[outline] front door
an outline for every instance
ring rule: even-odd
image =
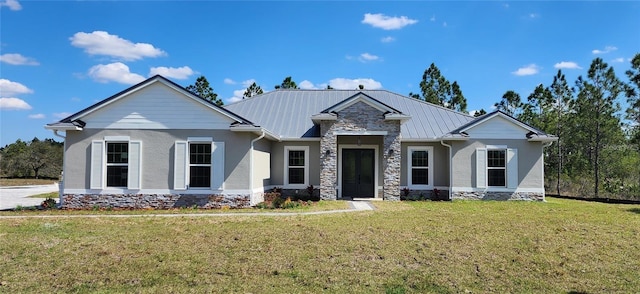
[[[374,174],[375,158],[374,149],[342,149],[342,197],[374,197]]]

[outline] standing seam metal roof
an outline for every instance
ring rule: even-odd
[[[223,107],[278,135],[283,139],[306,138],[317,137],[319,133],[315,130],[311,117],[336,104],[359,93],[362,93],[400,111],[412,117],[401,126],[401,134],[403,139],[436,139],[474,120],[472,116],[419,100],[384,90],[321,90],[281,89],[245,99]]]

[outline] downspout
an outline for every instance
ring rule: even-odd
[[[58,130],[53,130],[54,135],[58,137],[63,139],[63,164],[62,171],[60,179],[60,182],[58,183],[59,187],[59,202],[58,207],[60,207],[63,205],[63,201],[64,181],[64,174],[66,163],[65,159],[66,145],[66,136],[63,136],[58,133]]]
[[[452,165],[453,167],[452,158],[452,146],[448,144],[445,144],[443,140],[440,141],[440,142],[442,146],[448,147],[449,155],[449,187],[448,192],[449,196],[449,200],[453,201],[452,196]]]
[[[249,174],[250,179],[250,183],[249,187],[250,191],[250,197],[253,201],[253,194],[254,182],[253,184],[254,178],[253,179],[254,174],[253,159],[254,147],[254,143],[260,140],[265,137],[266,133],[263,128],[262,130],[261,128],[261,135],[255,139],[251,140],[250,147],[250,176]]]

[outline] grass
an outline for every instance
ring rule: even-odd
[[[314,292],[345,293],[457,293],[462,292],[485,293],[566,293],[571,292],[628,293],[640,290],[640,252],[637,248],[640,235],[640,207],[632,205],[617,205],[550,198],[547,203],[459,201],[452,202],[375,202],[376,211],[319,215],[149,218],[98,218],[0,219],[0,292],[65,292],[134,292],[145,293],[165,292],[301,293]]]
[[[41,185],[47,185],[52,184],[57,182],[57,180],[45,179],[30,179],[14,178],[10,179],[6,178],[0,178],[0,187],[13,186],[20,186]]]
[[[49,198],[58,199],[59,197],[59,192],[48,192],[50,193],[45,193],[28,196],[27,198]]]

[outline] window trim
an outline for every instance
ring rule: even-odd
[[[104,174],[104,187],[108,189],[114,188],[117,189],[128,189],[129,178],[130,158],[129,160],[130,150],[129,141],[117,140],[105,140],[104,143],[105,144],[104,151],[104,167],[105,165]],[[109,186],[108,181],[108,168],[113,166],[127,167],[127,181],[126,179],[127,184],[124,186]],[[127,163],[108,163],[108,156],[109,144],[127,144]]]
[[[306,188],[309,184],[309,146],[284,146],[284,150],[283,181],[283,188],[294,189]],[[304,151],[304,183],[300,184],[289,184],[289,151]],[[296,168],[300,168],[298,165]]]
[[[213,166],[214,160],[213,153],[214,149],[213,142],[212,138],[204,137],[189,137],[187,142],[186,159],[186,168],[185,172],[187,181],[186,190],[212,190],[213,170]],[[211,156],[209,164],[191,164],[191,144],[210,144]],[[191,166],[209,167],[209,185],[205,187],[193,187],[190,185],[191,181]]]
[[[420,190],[433,189],[434,185],[433,180],[434,169],[433,162],[433,154],[434,146],[407,146],[407,186],[411,189],[416,189]],[[412,159],[413,151],[427,151],[428,168],[426,168],[428,171],[428,185],[418,184],[412,184],[412,172],[414,168],[412,165]],[[415,168],[426,169],[423,167],[417,167]]]
[[[488,145],[486,149],[486,184],[487,188],[508,188],[508,148],[505,146],[494,146]],[[504,151],[504,167],[489,167],[489,153],[492,151]],[[504,170],[504,185],[499,186],[490,185],[489,177],[490,175],[489,170]]]

